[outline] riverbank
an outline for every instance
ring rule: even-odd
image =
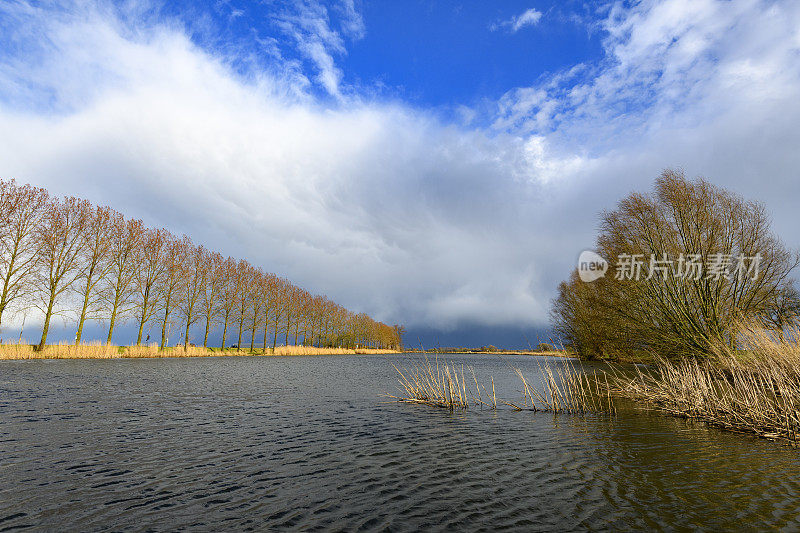
[[[695,419],[725,430],[786,442],[795,446],[800,442],[800,332],[800,324],[785,329],[782,335],[761,327],[743,325],[739,331],[737,348],[721,344],[712,356],[705,359],[689,358],[677,360],[659,359],[647,366],[635,365],[633,374],[616,374],[610,383],[616,393],[652,405],[662,411],[680,417]]]
[[[254,350],[227,348],[207,348],[190,346],[186,350],[182,347],[170,347],[160,350],[158,345],[140,346],[124,346],[93,344],[72,345],[62,344],[46,346],[43,351],[36,351],[34,345],[26,344],[2,344],[0,348],[0,360],[55,359],[107,359],[130,358],[172,358],[195,357],[244,356],[285,356],[318,355],[369,354],[400,353],[399,351],[368,348],[323,348],[304,346],[279,346],[274,349]]]

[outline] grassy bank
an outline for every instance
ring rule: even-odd
[[[158,345],[136,346],[119,346],[94,343],[76,345],[63,343],[56,345],[49,345],[40,351],[36,351],[34,345],[26,344],[0,344],[0,360],[41,359],[95,359],[195,357],[228,356],[279,356],[395,353],[396,351],[365,348],[354,349],[344,348],[321,348],[305,346],[280,346],[274,349],[260,350],[247,350],[194,347],[169,347],[159,351]]]
[[[713,357],[705,360],[691,359],[676,361],[657,359],[656,364],[645,367],[637,366],[634,375],[615,375],[611,385],[620,393],[636,400],[644,401],[674,415],[700,420],[726,430],[798,444],[800,427],[800,327],[795,326],[781,335],[759,327],[743,326],[740,332],[738,349],[719,345]]]

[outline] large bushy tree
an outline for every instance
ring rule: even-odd
[[[588,284],[574,274],[559,286],[551,314],[556,332],[586,358],[629,356],[649,352],[669,357],[710,354],[720,342],[731,344],[735,341],[735,324],[740,320],[773,318],[774,323],[786,318],[782,313],[793,307],[785,301],[794,293],[790,274],[798,264],[798,255],[786,248],[770,230],[770,220],[761,204],[752,202],[701,179],[690,181],[680,172],[667,170],[656,180],[653,194],[632,194],[622,200],[614,210],[603,213],[596,251],[612,264],[606,276]]]

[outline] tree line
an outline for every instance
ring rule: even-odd
[[[324,296],[312,294],[281,277],[254,266],[243,259],[229,258],[192,242],[186,235],[177,236],[162,228],[147,228],[141,220],[127,218],[110,207],[94,205],[78,197],[53,197],[44,189],[10,180],[0,181],[0,328],[9,314],[37,309],[44,318],[38,349],[44,348],[52,320],[57,316],[71,316],[76,326],[75,344],[80,344],[88,321],[98,321],[108,325],[105,343],[110,343],[116,327],[129,320],[138,326],[136,345],[141,345],[146,328],[160,331],[160,349],[166,348],[172,330],[179,332],[186,348],[190,343],[190,331],[194,326],[203,328],[203,346],[208,347],[209,334],[221,327],[223,349],[230,338],[239,349],[275,348],[278,342],[324,347],[400,349],[403,327],[379,323],[363,313],[353,313]]]
[[[771,231],[770,219],[763,205],[750,201],[701,179],[688,181],[681,171],[665,170],[657,180],[652,194],[634,193],[623,199],[614,210],[603,212],[595,251],[609,262],[618,261],[605,275],[591,282],[582,281],[577,269],[560,285],[551,310],[551,317],[556,334],[584,358],[635,358],[652,354],[670,358],[713,355],[717,346],[735,346],[740,325],[754,322],[782,336],[785,328],[800,315],[800,300],[791,275],[800,260],[798,253],[787,248]],[[636,265],[636,278],[633,274],[631,258],[642,258]]]

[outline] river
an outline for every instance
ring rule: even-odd
[[[397,394],[395,364],[409,365],[420,355],[345,355],[308,357],[232,357],[177,359],[0,361],[0,530],[254,530],[275,529],[372,530],[494,530],[679,529],[736,530],[774,528],[800,529],[800,455],[797,450],[771,442],[724,432],[618,401],[618,414],[569,415],[469,408],[465,413],[396,402],[381,394]],[[494,377],[499,397],[519,398],[520,384],[510,367],[519,367],[535,383],[540,358],[529,356],[449,355],[447,361],[473,366],[479,379]]]

